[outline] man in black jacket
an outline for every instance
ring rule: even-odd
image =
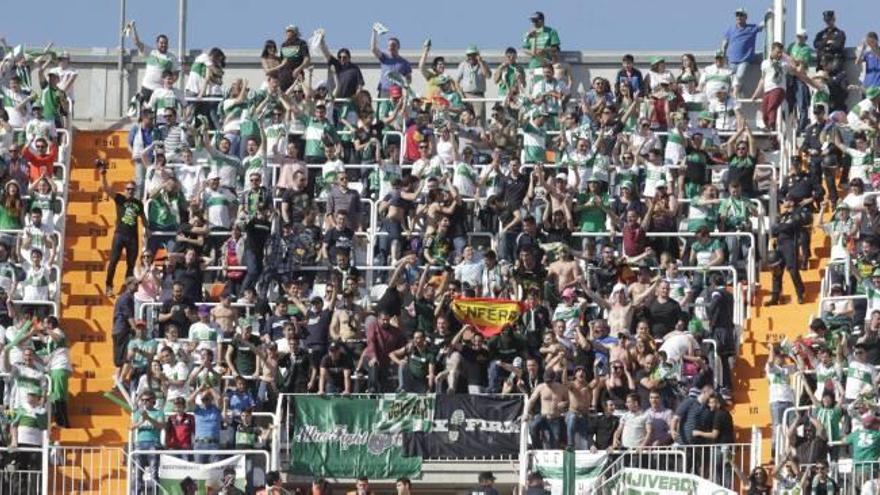
[[[817,69],[824,69],[830,72],[839,70],[844,58],[844,49],[846,40],[846,36],[845,32],[837,28],[835,24],[836,20],[834,11],[829,10],[823,12],[823,19],[827,27],[817,33],[813,44],[817,54]]]
[[[713,273],[710,278],[707,313],[709,318],[709,327],[717,346],[716,351],[721,359],[721,372],[722,394],[729,396],[731,384],[731,361],[735,358],[736,348],[733,317],[734,309],[734,297],[726,288],[724,277],[721,273]]]

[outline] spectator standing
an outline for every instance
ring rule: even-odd
[[[343,354],[341,346],[338,342],[334,341],[328,345],[328,353],[321,359],[319,375],[318,390],[318,394],[348,394],[352,392],[351,376],[354,368],[352,361],[347,354]]]
[[[556,30],[550,27],[545,25],[545,17],[542,12],[536,11],[529,17],[533,27],[524,35],[522,47],[530,57],[528,69],[535,69],[541,67],[545,64],[552,63],[553,59],[553,54],[560,49],[560,39]],[[535,74],[529,74],[530,78]]]
[[[764,370],[767,375],[767,379],[770,383],[770,409],[773,428],[782,425],[782,414],[790,407],[794,406],[794,389],[791,388],[791,378],[798,369],[795,365],[785,364],[785,355],[782,350],[776,344],[770,348],[770,357]]]
[[[762,101],[762,117],[765,129],[771,132],[776,131],[776,123],[777,111],[785,100],[786,92],[786,74],[792,72],[792,68],[789,62],[790,58],[785,53],[782,43],[774,42],[768,59],[761,63],[762,76],[752,96],[753,101],[763,92]]]
[[[524,421],[531,419],[529,425],[532,447],[540,449],[555,449],[560,448],[564,426],[564,406],[568,399],[568,387],[556,381],[556,373],[551,369],[544,371],[544,381],[535,388],[528,400],[524,417]],[[540,413],[533,416],[529,412],[535,404],[534,403],[540,400]],[[547,435],[547,443],[542,439],[545,431]]]
[[[363,354],[369,376],[369,390],[374,393],[381,393],[388,392],[387,374],[390,362],[388,355],[405,344],[405,340],[399,328],[391,324],[391,308],[382,307],[379,311],[378,317],[372,318],[368,317],[365,322],[367,345]]]
[[[156,408],[156,396],[149,390],[140,395],[138,409],[132,413],[132,422],[130,430],[135,433],[135,443],[137,450],[142,451],[161,449],[160,433],[164,427],[164,415],[162,411]],[[135,475],[137,486],[145,487],[149,480],[158,480],[158,468],[159,456],[155,454],[143,454],[139,459],[141,466],[138,471],[144,472],[143,478],[139,473]]]
[[[836,27],[836,19],[835,12],[831,10],[823,11],[823,20],[826,26],[816,34],[813,44],[817,54],[817,69],[824,70],[830,73],[837,72],[841,70],[844,59],[844,49],[846,41],[846,36],[845,32]]]
[[[754,56],[757,35],[764,29],[764,23],[757,25],[747,23],[748,13],[741,8],[735,11],[736,23],[725,32],[722,41],[722,49],[726,54],[733,75],[732,79],[733,85],[732,92],[737,98],[740,93],[741,82],[748,66]]]
[[[641,407],[640,399],[638,394],[632,393],[627,396],[626,403],[627,410],[621,418],[619,426],[615,433],[614,438],[613,449],[618,449],[622,447],[625,449],[633,449],[648,446],[652,436],[652,424],[651,417]]]
[[[295,80],[301,79],[305,69],[311,65],[311,61],[308,44],[299,37],[300,33],[298,27],[293,25],[288,25],[285,29],[285,39],[281,47],[280,54],[282,61],[281,65],[278,69],[277,76],[281,91],[287,91],[293,84]]]
[[[491,76],[491,72],[488,66],[481,56],[476,46],[471,45],[467,47],[465,54],[466,59],[459,64],[455,79],[458,86],[465,98],[484,98],[486,89],[486,82]],[[485,115],[485,102],[475,102],[471,104],[478,122],[482,122]]]
[[[380,64],[380,78],[377,97],[382,98],[387,98],[391,89],[395,84],[388,77],[390,73],[395,73],[403,77],[407,83],[411,83],[412,71],[410,63],[399,54],[400,42],[398,38],[394,37],[390,37],[387,44],[388,52],[383,52],[379,49],[378,40],[381,33],[380,25],[374,25],[371,32],[370,45],[370,49],[372,53],[378,60]]]
[[[125,187],[125,194],[115,193],[108,184],[106,177],[107,168],[105,163],[99,170],[101,177],[101,183],[102,189],[108,197],[112,198],[116,206],[116,220],[111,247],[111,252],[106,277],[106,293],[109,298],[115,294],[112,286],[116,267],[124,250],[126,258],[126,279],[133,276],[138,253],[138,219],[140,219],[144,230],[144,240],[150,236],[143,204],[136,194],[137,187],[136,182],[126,182]]]
[[[167,416],[165,427],[165,447],[170,450],[193,450],[193,439],[195,432],[195,420],[194,416],[186,411],[186,397],[178,396],[173,401],[173,412]]]
[[[125,363],[130,336],[136,325],[136,316],[134,310],[134,294],[137,289],[137,280],[133,277],[127,278],[122,291],[114,304],[112,337],[113,345],[113,361],[116,368],[114,377],[118,380],[122,378],[121,371]]]
[[[862,84],[864,89],[880,86],[880,44],[878,44],[878,34],[872,31],[867,34],[860,45],[856,49],[856,65],[864,63],[864,77]]]
[[[220,448],[220,434],[223,423],[222,412],[216,405],[216,391],[206,383],[192,392],[187,401],[192,404],[199,396],[202,404],[195,404],[193,415],[195,419],[195,436],[193,444],[195,450],[215,450]],[[214,454],[198,454],[195,461],[201,463],[214,462],[218,457]]]
[[[156,47],[152,48],[144,44],[139,37],[134,21],[129,21],[127,28],[138,50],[140,56],[145,56],[146,65],[140,91],[141,102],[148,102],[153,92],[162,87],[162,75],[166,72],[178,73],[176,58],[172,53],[168,51],[169,43],[168,37],[164,34],[159,34],[156,38]]]

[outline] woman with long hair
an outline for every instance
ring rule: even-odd
[[[20,230],[23,226],[25,207],[21,195],[19,185],[15,180],[10,180],[5,185],[0,203],[0,230]]]

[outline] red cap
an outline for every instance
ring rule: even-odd
[[[402,96],[402,90],[399,86],[395,85],[394,85],[390,87],[389,92],[390,96],[393,97],[398,97]]]

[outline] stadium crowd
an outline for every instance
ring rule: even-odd
[[[66,161],[69,155],[68,130],[74,96],[72,87],[78,73],[70,67],[70,55],[52,49],[51,44],[42,50],[26,51],[20,46],[9,47],[5,39],[0,39],[0,176],[0,326],[0,375],[3,385],[0,419],[0,462],[5,470],[37,471],[41,468],[39,451],[49,426],[49,408],[53,424],[63,427],[68,425],[67,407],[68,379],[72,371],[68,338],[59,326],[57,309],[60,259],[59,245],[65,222],[61,194],[67,184]],[[18,486],[22,493],[34,493],[35,485]]]
[[[525,394],[531,447],[623,450],[673,445],[719,446],[734,443],[734,424],[727,409],[747,289],[761,261],[773,270],[772,305],[782,302],[782,276],[788,270],[800,302],[805,297],[800,272],[811,256],[809,230],[832,210],[832,220],[823,225],[832,240],[829,294],[861,297],[827,299],[805,338],[773,346],[767,367],[773,423],[785,436],[772,477],[761,467],[746,475],[732,466],[750,494],[802,487],[815,495],[838,490],[828,463],[850,455],[857,462],[880,458],[880,424],[875,417],[880,313],[880,225],[876,203],[880,55],[876,33],[868,33],[856,48],[856,62],[865,66],[862,81],[849,80],[844,69],[845,36],[831,11],[822,14],[827,26],[811,42],[803,31],[788,48],[775,42],[761,65],[757,88],[742,87],[761,29],[740,9],[711,65],[700,68],[688,53],[673,71],[660,56],[641,69],[625,54],[615,78],[579,81],[561,57],[561,36],[535,11],[519,46],[507,48],[502,64],[491,68],[474,45],[455,69],[424,42],[416,76],[398,41],[378,22],[370,31],[370,49],[382,68],[378,87],[369,89],[348,48],[331,51],[323,29],[304,40],[297,26],[287,26],[281,45],[268,39],[260,56],[263,80],[224,79],[225,53],[213,47],[181,67],[164,34],[148,47],[132,22],[125,27],[146,62],[128,140],[137,175],[119,191],[107,179],[107,163],[97,162],[103,189],[118,211],[105,290],[115,301],[113,320],[114,376],[132,403],[132,439],[138,450],[268,449],[274,425],[260,421],[261,413],[274,412],[281,393],[335,394],[405,392]],[[58,425],[65,426],[66,377],[71,373],[65,335],[39,302],[54,301],[52,267],[58,257],[56,230],[63,221],[54,198],[65,177],[57,170],[77,78],[65,53],[23,53],[4,44],[0,146],[4,187],[0,199],[0,317],[5,328],[2,368],[14,378],[4,401],[11,408],[12,444],[29,445],[46,426],[44,402],[49,400]],[[494,335],[459,319],[452,308],[454,300],[475,297],[522,301],[520,318]],[[799,151],[772,204],[776,183],[761,165],[779,162],[778,115],[796,119]],[[277,475],[251,465],[248,490],[275,483]],[[157,456],[143,456],[144,481],[156,477]],[[814,408],[786,419],[784,410],[807,401]],[[489,473],[473,493],[494,493]],[[125,283],[112,287],[124,254]],[[764,229],[765,212],[779,209],[777,221]],[[414,91],[413,78],[424,78],[425,92]],[[311,493],[325,493],[326,481],[317,480]],[[860,481],[878,484],[876,468]],[[400,480],[397,493],[409,493],[409,480]],[[766,260],[756,255],[771,236]],[[848,109],[845,100],[858,92],[858,104]],[[368,480],[360,480],[357,493],[368,493]],[[485,98],[493,84],[501,98]],[[748,104],[760,99],[760,117]]]
[[[780,303],[783,271],[791,275],[799,302],[805,295],[799,272],[810,258],[809,230],[828,207],[836,213],[825,227],[834,239],[835,253],[854,261],[852,291],[864,287],[872,310],[877,253],[873,150],[877,145],[877,105],[880,100],[877,35],[869,32],[856,51],[866,70],[861,86],[847,79],[842,62],[845,37],[829,11],[813,44],[803,31],[789,47],[773,43],[750,99],[760,99],[760,118],[747,112],[741,82],[764,24],[749,24],[747,12],[738,10],[712,65],[699,68],[687,53],[675,72],[658,56],[642,72],[626,54],[615,78],[578,82],[560,56],[560,36],[536,11],[520,46],[506,49],[503,63],[491,69],[474,45],[454,70],[425,43],[417,67],[427,86],[421,95],[412,89],[413,68],[392,36],[381,49],[385,26],[373,25],[369,47],[382,68],[378,88],[368,88],[348,49],[331,50],[322,29],[306,41],[296,26],[287,26],[281,47],[269,39],[262,50],[263,81],[224,80],[225,55],[219,47],[207,50],[192,61],[183,92],[176,87],[182,74],[163,34],[148,48],[131,22],[128,29],[147,62],[128,140],[138,174],[120,193],[103,186],[119,209],[106,291],[115,297],[114,339],[117,374],[143,409],[133,417],[138,442],[157,447],[165,427],[164,448],[257,447],[270,430],[254,426],[253,413],[274,410],[278,393],[439,392],[526,394],[532,448],[627,449],[669,445],[723,445],[735,441],[730,412],[731,361],[736,357],[744,281],[755,269],[763,212],[779,207],[766,262],[774,272],[771,304]],[[834,422],[857,396],[856,377],[873,387],[878,376],[864,355],[880,320],[855,302],[856,324],[866,313],[871,320],[855,343],[839,337],[813,353],[798,341],[801,368],[839,361],[856,370],[845,382],[816,392],[817,416],[797,423],[825,424],[829,441],[845,438]],[[523,302],[521,318],[490,337],[455,316],[451,302],[460,297],[511,299]],[[800,154],[779,187],[779,205],[770,205],[771,178],[757,166],[780,160],[777,114],[785,101],[799,128]],[[776,349],[768,366],[774,426],[796,399],[787,383],[798,368],[784,364],[788,350]],[[815,448],[810,458],[787,456],[774,473],[782,487],[802,479],[795,462],[810,465],[804,487],[830,486]],[[746,477],[736,470],[752,494],[771,479],[759,470]],[[110,286],[124,251],[127,281],[119,292]],[[863,420],[847,438],[860,439],[873,423]],[[852,90],[865,96],[849,111],[845,101]],[[853,304],[830,310],[836,318],[853,314]],[[315,75],[319,56],[328,67],[327,80]],[[852,441],[855,459],[864,459],[861,440]],[[814,322],[814,345],[828,335]],[[484,98],[493,83],[501,98]]]

